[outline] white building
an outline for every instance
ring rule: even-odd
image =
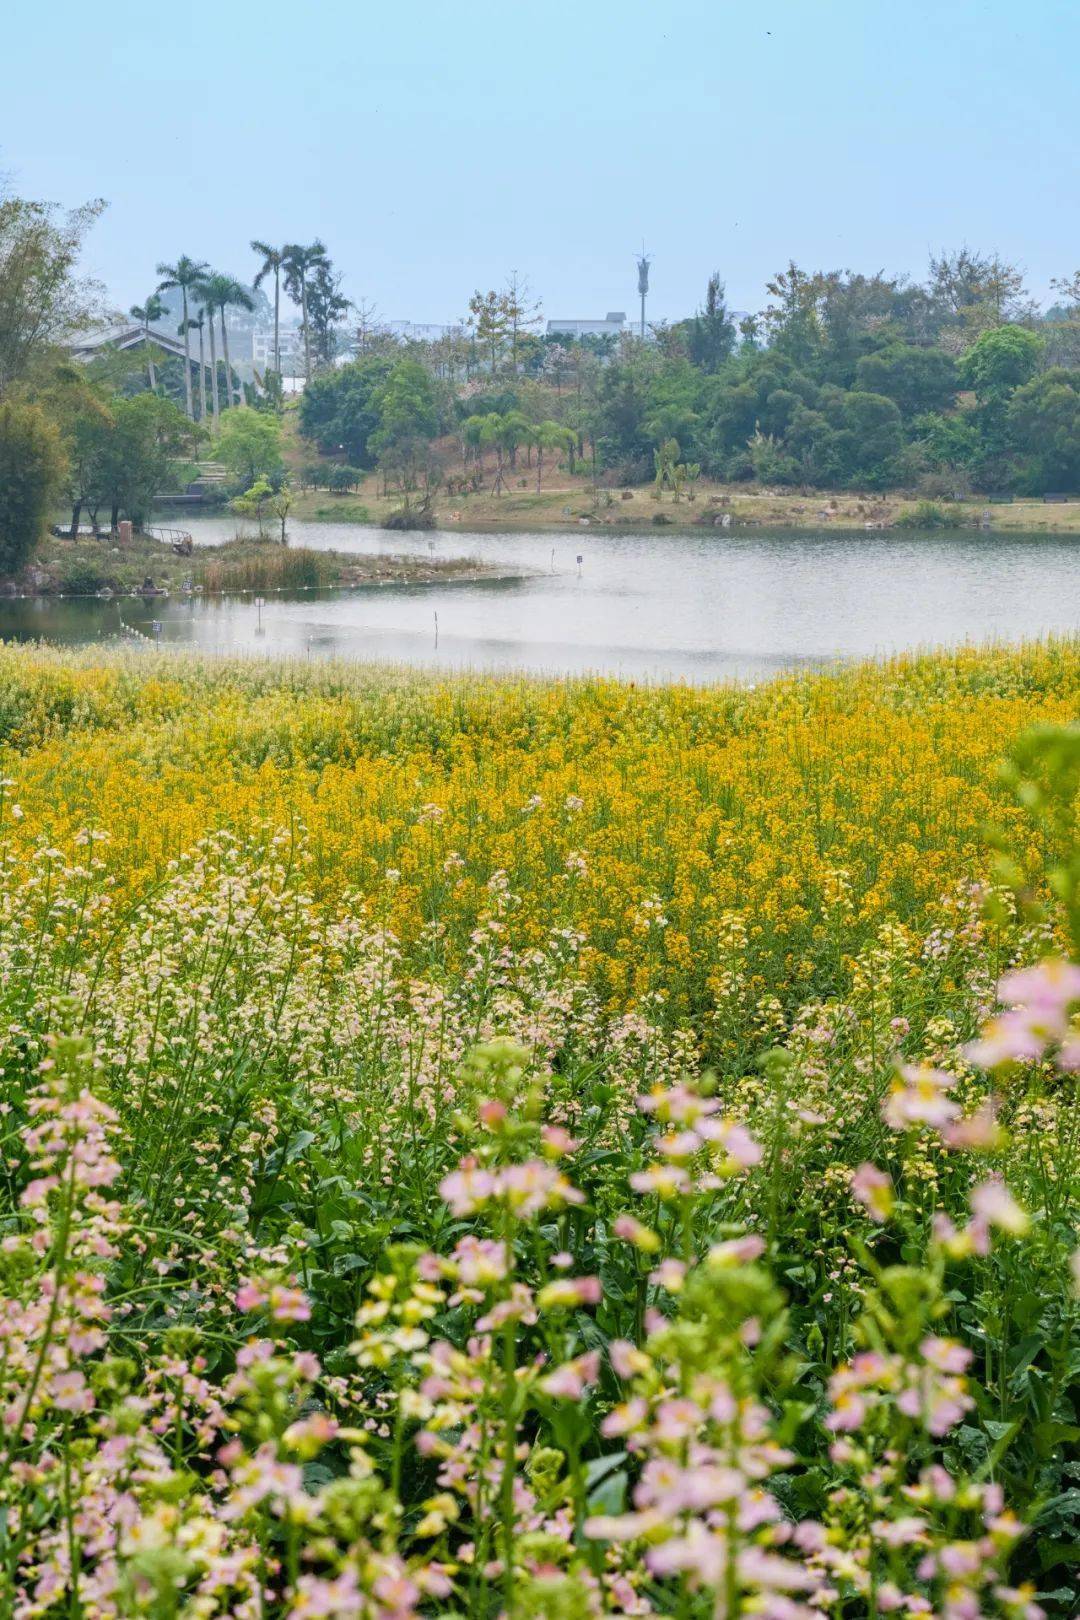
[[[624,312],[610,312],[602,319],[548,319],[546,330],[548,336],[560,335],[575,338],[592,335],[599,336],[609,335],[618,336],[622,334],[626,325],[626,316]]]
[[[251,333],[251,361],[256,370],[263,370],[274,365],[274,335],[272,327],[268,329],[256,328]],[[279,337],[282,364],[303,359],[303,341],[300,329],[293,327],[281,327]]]
[[[377,324],[377,330],[391,334],[403,342],[434,342],[449,336],[461,336],[464,330],[460,323],[417,323],[406,320],[390,320]]]

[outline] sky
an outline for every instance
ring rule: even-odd
[[[438,322],[462,317],[473,289],[500,286],[513,269],[527,277],[547,316],[592,317],[636,307],[635,255],[644,240],[653,260],[649,319],[678,319],[701,303],[708,274],[718,269],[735,310],[761,309],[766,280],[792,257],[806,269],[886,270],[922,277],[930,251],[961,246],[998,251],[1025,267],[1032,292],[1046,302],[1050,279],[1080,267],[1076,62],[1080,56],[1080,5],[1068,0],[622,0],[303,0],[191,0],[179,7],[134,0],[12,0],[1,40],[0,169],[16,192],[72,206],[99,195],[110,204],[88,243],[84,269],[104,280],[118,309],[153,289],[156,263],[186,253],[250,281],[256,263],[248,242],[324,240],[353,299],[374,303],[381,318]]]

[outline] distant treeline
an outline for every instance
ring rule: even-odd
[[[521,329],[501,342],[424,344],[374,340],[359,361],[314,379],[301,407],[301,428],[326,451],[342,449],[349,463],[373,466],[392,440],[433,438],[484,412],[554,419],[573,430],[581,452],[605,481],[631,483],[654,477],[659,456],[674,454],[712,478],[825,488],[910,488],[933,497],[1008,490],[1027,493],[1080,489],[1080,277],[1057,281],[1061,302],[1046,314],[1031,302],[1015,266],[966,250],[932,259],[926,283],[842,271],[808,274],[792,263],[768,285],[769,303],[760,314],[733,320],[718,276],[711,277],[701,309],[685,321],[653,328],[649,340],[541,338]],[[409,364],[416,420],[400,419],[389,436],[382,418],[388,376]]]

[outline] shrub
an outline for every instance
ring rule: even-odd
[[[904,528],[927,530],[955,527],[957,522],[945,509],[934,501],[924,499],[918,501],[914,508],[901,514],[896,521],[898,526]]]
[[[59,433],[37,406],[0,403],[0,573],[11,574],[21,569],[45,531],[51,505],[58,493],[65,463]]]

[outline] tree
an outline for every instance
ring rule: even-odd
[[[161,319],[165,312],[165,306],[163,301],[155,291],[149,295],[143,305],[132,305],[128,313],[142,325],[147,352],[147,361],[150,391],[155,393],[157,385],[154,358],[154,348],[150,334],[150,327]]]
[[[190,348],[190,335],[187,325],[189,317],[189,297],[206,278],[209,266],[204,263],[196,261],[183,254],[174,264],[158,263],[156,272],[162,278],[158,285],[157,292],[177,288],[181,291],[183,331],[185,343],[185,393],[186,411],[189,419],[194,419],[192,390]]]
[[[12,197],[0,198],[0,397],[15,382],[29,375],[36,362],[98,318],[102,308],[102,292],[97,283],[76,277],[76,265],[86,234],[104,209],[104,203],[96,200],[66,215],[51,205]]]
[[[71,506],[70,536],[76,538],[83,508],[88,507],[96,530],[97,514],[104,498],[104,475],[114,423],[112,411],[88,380],[82,368],[68,367],[59,370],[41,401],[60,431],[65,459],[65,490]]]
[[[941,350],[897,343],[859,359],[856,368],[854,386],[860,391],[880,394],[892,399],[907,420],[924,413],[944,410],[953,405],[960,381],[955,358]]]
[[[182,411],[170,400],[144,392],[127,399],[119,398],[112,401],[96,471],[96,491],[110,510],[110,528],[115,531],[121,511],[141,527],[149,516],[160,491],[167,482],[171,462],[187,450],[192,440],[191,428]]]
[[[271,515],[275,517],[280,525],[280,542],[283,546],[287,545],[287,535],[286,524],[292,501],[292,496],[290,487],[286,479],[271,495],[267,504]]]
[[[540,302],[532,298],[528,280],[515,270],[509,276],[499,301],[504,331],[509,335],[512,374],[517,375],[519,367],[519,354],[522,337],[529,334],[538,321],[541,310]]]
[[[187,320],[181,323],[180,331],[184,334],[191,330],[198,331],[199,349],[199,378],[200,408],[199,421],[205,424],[207,411],[206,376],[204,338],[207,310],[202,306],[196,315],[189,316]],[[211,327],[213,323],[212,311],[210,315]]]
[[[301,308],[305,355],[305,380],[311,380],[311,352],[308,301],[309,280],[318,265],[328,263],[328,255],[323,243],[317,240],[309,245],[287,244],[283,250],[282,265],[287,293]]]
[[[981,254],[964,246],[958,252],[931,257],[927,292],[939,333],[944,333],[951,347],[965,348],[987,329],[1025,317],[1032,311],[1025,294],[1024,276],[1021,270],[996,254]]]
[[[60,434],[39,406],[0,401],[0,572],[11,574],[21,568],[44,533],[49,513],[63,477],[65,463]]]
[[[258,476],[244,492],[233,497],[230,501],[230,509],[238,515],[254,517],[257,522],[260,539],[266,539],[265,514],[274,494],[273,487],[267,478]]]
[[[227,274],[215,273],[200,278],[197,287],[198,295],[212,312],[217,311],[220,318],[223,357],[225,366],[225,406],[233,406],[233,376],[230,359],[227,316],[227,309],[234,308],[250,311],[254,309],[254,300],[243,285]]]
[[[285,259],[286,248],[275,248],[260,240],[255,239],[250,242],[251,250],[262,257],[262,263],[253,283],[254,288],[258,289],[265,278],[272,274],[274,278],[274,369],[279,376],[281,372],[280,353],[280,302],[281,280]]]
[[[309,279],[307,297],[308,318],[311,326],[312,344],[317,362],[329,366],[334,360],[336,329],[352,303],[341,292],[341,277],[334,272],[329,259],[323,259],[316,264]]]
[[[819,354],[822,342],[822,330],[818,307],[821,290],[821,277],[802,271],[792,259],[785,270],[778,273],[767,283],[766,290],[774,300],[762,313],[761,317],[772,345],[802,367],[810,366]]]
[[[368,447],[383,466],[392,465],[399,472],[405,489],[411,488],[415,473],[427,460],[427,446],[438,430],[438,411],[430,377],[422,365],[414,360],[401,360],[392,368],[375,401],[379,425],[370,437]]]
[[[724,285],[718,273],[714,272],[708,280],[704,308],[697,313],[688,324],[687,351],[691,362],[707,373],[715,373],[733,352],[736,337],[735,328],[727,309],[724,296]]]
[[[537,492],[541,493],[542,483],[542,475],[545,452],[571,448],[574,442],[574,435],[570,429],[551,419],[543,420],[533,428],[532,434],[537,453]]]
[[[492,490],[492,494],[501,494],[504,487],[504,454],[505,446],[503,417],[497,413],[492,412],[482,417],[478,437],[481,452],[490,448],[496,451],[496,474]]]
[[[508,451],[510,468],[517,468],[517,451],[521,445],[530,443],[531,433],[531,425],[523,412],[515,408],[505,413],[502,419],[502,435],[504,448]]]
[[[217,456],[231,472],[236,482],[246,488],[262,477],[275,482],[280,480],[283,470],[281,450],[281,427],[277,416],[248,409],[226,413],[216,445]]]
[[[474,331],[477,342],[486,350],[492,374],[497,370],[499,358],[506,340],[507,326],[505,303],[493,289],[485,294],[477,290],[469,301],[469,324]]]
[[[316,376],[307,384],[301,397],[298,416],[300,431],[325,453],[343,452],[351,463],[364,467],[373,466],[375,457],[368,445],[380,422],[378,399],[395,363],[390,356],[371,354],[340,368]]]
[[[1028,457],[1027,480],[1037,492],[1080,488],[1080,391],[1078,373],[1062,368],[1052,368],[1015,389],[1007,408],[1009,425],[1017,452]]]
[[[1037,334],[1017,326],[1001,326],[982,332],[964,358],[963,375],[966,385],[974,390],[980,403],[1004,399],[1015,389],[1028,381],[1036,372],[1044,350],[1044,340]]]

